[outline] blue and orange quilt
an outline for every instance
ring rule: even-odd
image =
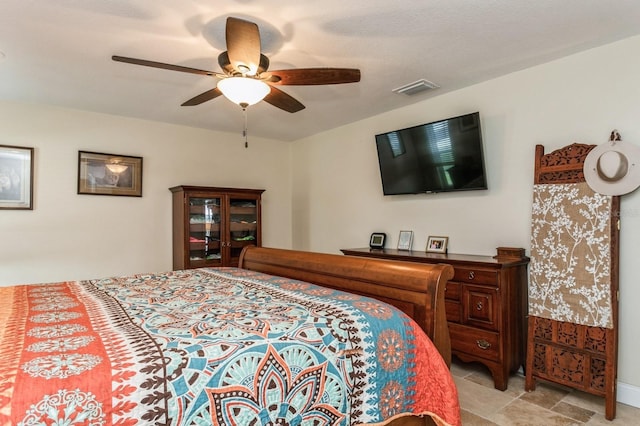
[[[460,414],[456,388],[445,362],[420,328],[399,310],[375,300],[298,281],[234,268],[209,268],[94,280],[0,287],[0,424],[24,425],[347,425],[383,423],[410,413],[430,416],[440,425],[460,425]]]

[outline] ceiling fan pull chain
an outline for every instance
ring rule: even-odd
[[[248,148],[248,144],[247,135],[248,131],[247,130],[247,108],[245,107],[243,108],[244,124],[243,134],[245,141],[245,148]]]

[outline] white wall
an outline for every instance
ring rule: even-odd
[[[171,193],[167,188],[182,184],[266,189],[263,195],[263,245],[287,248],[291,247],[291,173],[287,166],[290,155],[290,144],[251,137],[249,149],[245,149],[240,130],[237,134],[226,134],[185,127],[52,107],[0,102],[0,144],[35,147],[34,210],[0,210],[0,285],[92,278],[172,269],[171,238]],[[77,195],[78,150],[143,156],[143,197]]]
[[[618,129],[624,140],[640,145],[640,56],[640,37],[635,37],[447,94],[298,141],[293,145],[293,247],[299,249],[336,253],[342,248],[367,246],[370,232],[385,231],[390,238],[386,247],[396,247],[399,230],[414,230],[414,250],[424,250],[428,235],[449,236],[449,252],[494,255],[497,246],[529,247],[534,148],[536,144],[542,144],[548,152],[574,142],[596,144],[605,143],[612,129]],[[474,111],[480,111],[484,138],[489,190],[449,194],[398,196],[383,197],[374,138],[375,134]],[[622,220],[620,274],[621,299],[620,308],[619,401],[640,405],[640,365],[636,361],[640,342],[634,329],[640,322],[640,310],[636,308],[640,295],[635,263],[640,251],[636,243],[640,238],[640,190],[622,197]]]

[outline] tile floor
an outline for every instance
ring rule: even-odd
[[[607,421],[604,416],[604,398],[568,389],[557,385],[539,382],[534,392],[524,392],[524,377],[519,374],[510,377],[508,389],[503,392],[494,389],[493,382],[488,371],[484,366],[474,363],[462,363],[454,358],[451,369],[452,374],[457,385],[462,412],[463,426],[517,426],[535,426],[602,425],[640,425],[640,409],[619,403],[616,409],[616,418],[612,421]]]

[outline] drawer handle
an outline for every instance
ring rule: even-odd
[[[484,350],[488,349],[491,347],[491,343],[483,339],[481,339],[476,341],[478,347]]]
[[[472,280],[475,278],[475,274],[474,271],[470,271],[468,275],[468,279],[471,280]]]
[[[482,302],[478,302],[476,305],[476,310],[480,311],[483,309],[483,305]]]

